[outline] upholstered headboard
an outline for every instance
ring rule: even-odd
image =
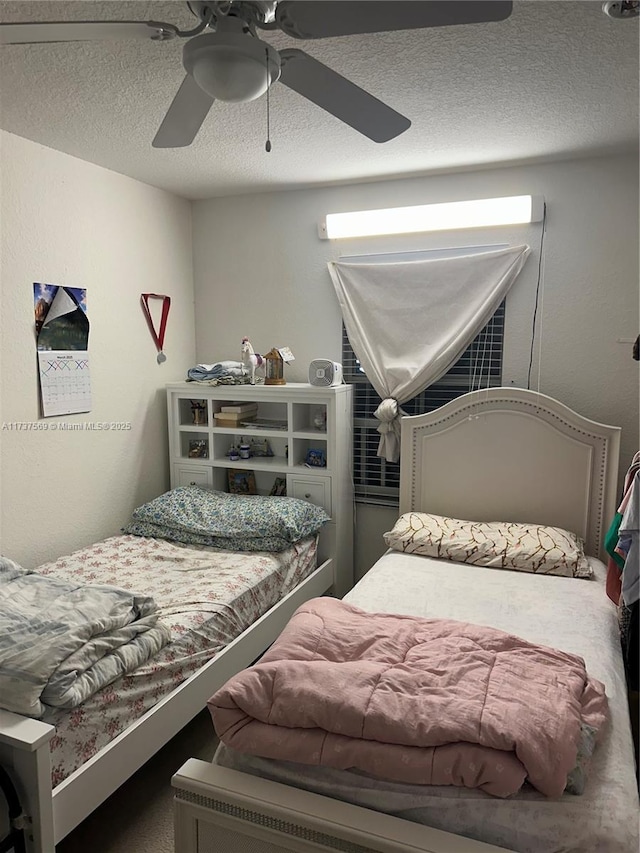
[[[432,413],[402,419],[400,511],[419,510],[447,516],[480,521],[502,520],[546,524],[568,529],[583,537],[587,554],[602,556],[602,539],[615,510],[620,436],[620,428],[591,421],[550,397],[529,390],[514,388],[494,388],[465,394]]]

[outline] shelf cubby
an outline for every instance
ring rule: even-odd
[[[196,429],[190,428],[180,431],[180,456],[182,459],[197,460],[208,460],[210,456],[210,447],[209,434],[200,427]]]
[[[209,424],[209,401],[205,398],[194,396],[195,397],[181,398],[178,402],[178,415],[179,425],[182,427],[206,428]]]
[[[327,430],[327,408],[325,404],[305,403],[292,403],[292,410],[291,425],[293,433],[316,434],[326,436]]]
[[[328,451],[328,444],[326,437],[320,438],[314,436],[312,437],[294,437],[292,440],[292,448],[288,451],[293,467],[305,467],[308,459],[308,455],[310,451],[317,451],[317,454],[311,454],[312,458],[318,460],[323,457],[324,464],[310,464],[309,468],[319,472],[327,470],[331,465],[331,460]]]

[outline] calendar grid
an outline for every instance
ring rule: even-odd
[[[43,417],[86,412],[91,411],[91,393],[89,359],[87,351],[61,351],[50,350],[38,352],[39,369],[43,412]]]

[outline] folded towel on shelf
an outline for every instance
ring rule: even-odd
[[[109,586],[82,586],[28,571],[7,558],[0,557],[0,707],[32,717],[41,717],[47,706],[70,708],[78,705],[94,693],[120,676],[131,672],[158,652],[171,639],[168,627],[159,622],[156,604],[152,598]]]
[[[188,370],[187,375],[187,379],[193,381],[207,381],[233,378],[240,379],[247,374],[241,362],[231,361],[223,361],[212,364],[198,364]]]

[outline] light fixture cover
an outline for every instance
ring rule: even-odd
[[[265,42],[247,35],[223,31],[193,38],[184,45],[183,63],[186,70],[194,79],[200,88],[215,99],[228,102],[246,102],[259,98],[280,75],[280,58],[278,52]]]
[[[541,220],[544,203],[542,198],[529,195],[484,199],[332,214],[328,214],[319,229],[320,236],[326,239],[385,235],[496,226],[528,223]]]

